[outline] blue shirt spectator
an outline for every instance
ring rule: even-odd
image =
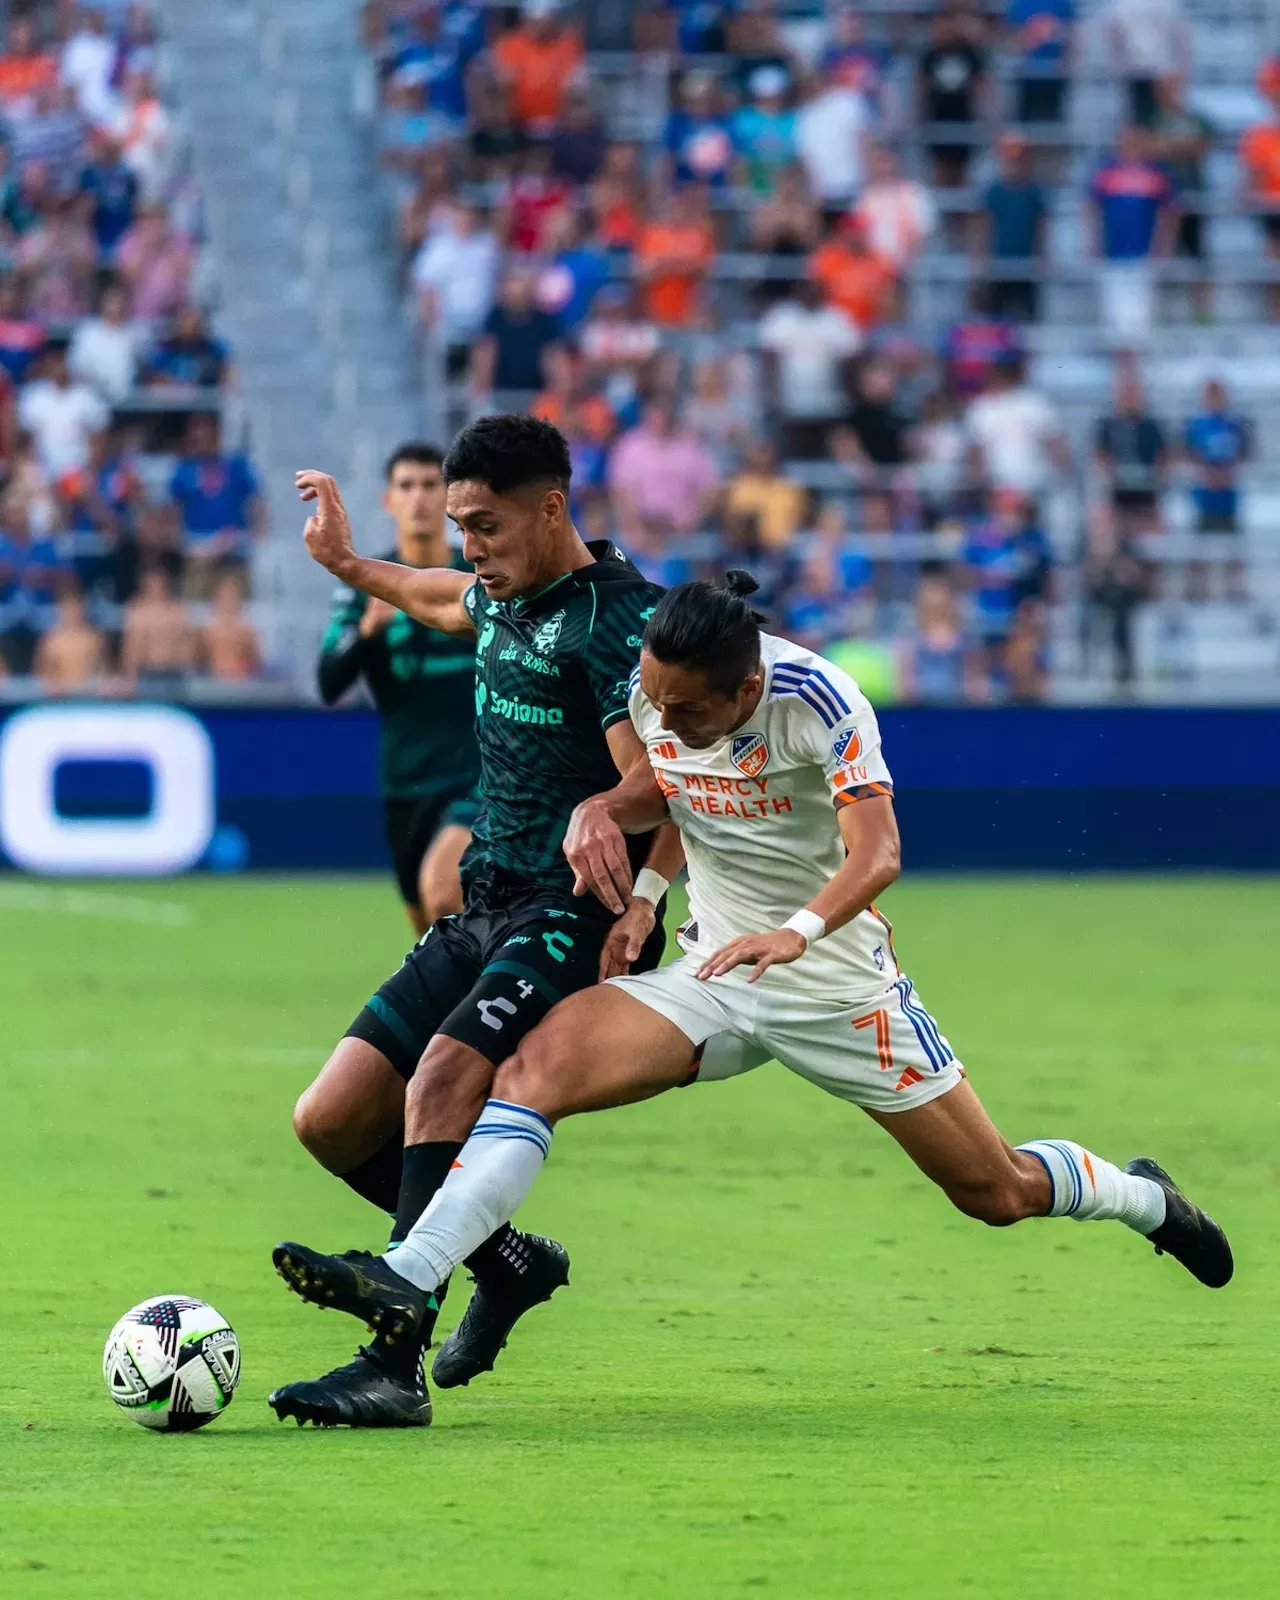
[[[170,483],[170,496],[179,506],[188,543],[195,547],[223,532],[247,535],[251,528],[254,505],[260,490],[249,461],[241,454],[225,454],[218,448],[215,424],[200,416],[191,425],[188,454],[179,464]],[[235,542],[242,547],[247,541],[242,539]]]
[[[736,152],[730,122],[719,110],[714,84],[700,72],[687,76],[680,106],[669,115],[664,139],[665,147],[672,159],[673,175],[678,183],[699,182],[722,188],[731,177]]]
[[[1198,477],[1192,491],[1201,532],[1233,532],[1237,525],[1239,505],[1238,474],[1251,452],[1251,428],[1246,419],[1230,411],[1225,387],[1216,380],[1206,384],[1202,401],[1203,409],[1187,422],[1184,432],[1184,450]]]
[[[38,632],[44,632],[54,622],[59,591],[71,577],[73,569],[53,537],[47,535],[32,540],[25,551],[20,580],[26,622]]]
[[[144,363],[142,380],[145,385],[215,388],[224,381],[227,363],[227,351],[223,342],[209,334],[203,313],[197,308],[188,308],[176,319],[171,332],[157,343]]]
[[[576,329],[585,319],[599,290],[610,278],[610,261],[606,252],[592,245],[579,243],[558,252],[539,273],[536,288],[536,298],[541,309],[556,317],[562,331],[569,332]]]
[[[1025,154],[1026,144],[1006,137],[999,142],[1002,161],[1000,176],[988,186],[984,199],[984,206],[989,223],[988,248],[990,256],[997,261],[1034,260],[1041,252],[1042,231],[1049,211],[1044,189],[1029,176]]]
[[[1007,27],[1014,36],[1015,45],[1024,60],[1037,62],[1044,66],[1062,67],[1071,30],[1075,17],[1074,0],[1011,0],[1005,18]]]
[[[90,217],[100,251],[104,258],[109,258],[122,237],[135,220],[139,193],[139,184],[136,175],[121,159],[118,145],[109,143],[99,158],[84,169],[80,178],[80,192],[90,198],[92,207]]]
[[[1090,183],[1090,194],[1100,217],[1102,254],[1108,261],[1138,261],[1150,256],[1156,241],[1157,226],[1174,203],[1173,185],[1166,171],[1141,153],[1146,145],[1140,129],[1126,128],[1121,131],[1117,152],[1099,164]]]
[[[795,113],[785,107],[786,74],[775,66],[757,68],[750,81],[752,104],[742,107],[734,114],[731,130],[736,150],[746,162],[749,181],[758,190],[768,193],[774,186],[778,173],[796,159],[795,128]]]

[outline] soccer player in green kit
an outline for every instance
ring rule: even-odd
[[[421,936],[437,919],[462,909],[459,863],[480,805],[475,790],[479,773],[473,698],[474,642],[428,627],[380,600],[343,586],[335,597],[318,664],[319,691],[326,705],[333,705],[363,676],[380,716],[379,771],[387,840],[399,889],[415,933]],[[470,567],[447,540],[442,452],[430,444],[406,443],[387,462],[383,504],[394,524],[397,544],[382,559],[414,568],[451,568],[466,573]]]
[[[461,869],[464,908],[437,923],[363,1007],[294,1111],[296,1132],[314,1156],[358,1193],[396,1215],[393,1239],[403,1238],[445,1180],[485,1101],[496,1069],[559,999],[617,972],[652,970],[663,951],[661,900],[684,855],[672,826],[630,836],[617,854],[615,890],[608,904],[576,892],[561,846],[573,808],[648,758],[628,716],[629,684],[644,628],[661,594],[609,541],[583,542],[568,512],[571,461],[566,440],[552,425],[525,415],[481,417],[456,438],[444,462],[448,514],[463,533],[463,552],[475,570],[419,569],[358,557],[336,482],[322,472],[299,473],[299,490],[316,508],[304,535],[311,556],[344,583],[469,644],[475,658],[473,709],[481,758],[481,810]],[[432,1377],[441,1388],[463,1384],[492,1365],[516,1319],[567,1281],[568,1257],[560,1245],[505,1225],[466,1258],[476,1285],[467,1314],[436,1357]],[[413,1341],[376,1337],[352,1362],[317,1379],[287,1384],[269,1396],[277,1415],[320,1424],[377,1427],[423,1425],[432,1417],[421,1365],[439,1307],[439,1289]]]

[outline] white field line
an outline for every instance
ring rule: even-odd
[[[192,920],[192,912],[184,903],[89,889],[76,889],[23,883],[7,884],[0,882],[0,910],[6,910],[90,917],[172,927],[187,926]]]

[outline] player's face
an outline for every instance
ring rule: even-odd
[[[441,469],[438,465],[401,462],[393,469],[384,496],[384,506],[396,525],[398,532],[412,536],[427,536],[436,534],[442,525],[445,497],[445,488]]]
[[[647,698],[659,713],[664,730],[671,732],[690,749],[705,749],[717,744],[749,719],[759,702],[763,681],[759,671],[749,674],[733,695],[726,695],[712,688],[704,674],[659,661],[646,651],[640,657],[641,685]]]
[[[560,574],[547,571],[547,557],[557,528],[565,516],[565,496],[558,490],[548,490],[534,486],[498,496],[487,484],[471,480],[460,480],[447,485],[447,514],[463,533],[463,555],[474,567],[486,594],[496,600],[508,600],[535,592]]]

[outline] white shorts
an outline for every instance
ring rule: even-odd
[[[1111,343],[1122,349],[1142,348],[1149,342],[1154,318],[1155,288],[1150,265],[1146,260],[1110,262],[1099,269],[1098,284],[1100,320]]]
[[[787,991],[762,989],[735,975],[701,982],[694,975],[703,958],[686,956],[657,971],[608,980],[674,1024],[703,1050],[695,1081],[713,1081],[739,1075],[775,1058],[784,1066],[836,1096],[866,1109],[888,1113],[916,1108],[944,1094],[962,1080],[963,1069],[906,977],[899,977],[879,998],[848,1006]]]

